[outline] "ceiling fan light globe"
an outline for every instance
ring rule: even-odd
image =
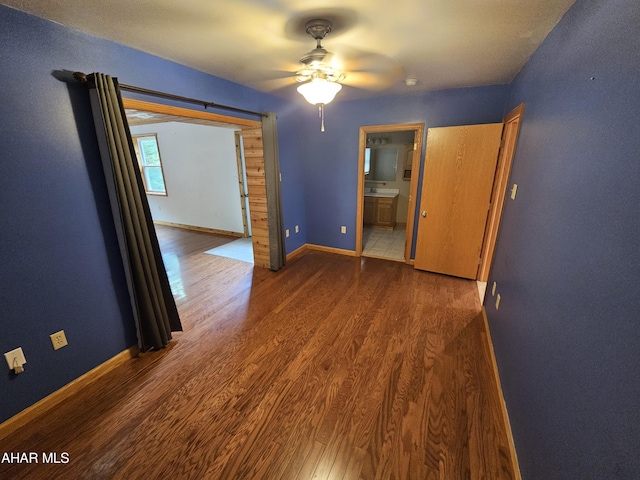
[[[338,83],[325,80],[325,79],[316,78],[297,87],[298,92],[311,104],[315,105],[326,104],[330,103],[341,89],[342,85]]]

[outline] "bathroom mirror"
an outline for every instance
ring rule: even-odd
[[[374,148],[368,148],[369,163],[365,161],[365,173],[367,181],[391,182],[396,180],[398,151],[397,147],[378,147]]]

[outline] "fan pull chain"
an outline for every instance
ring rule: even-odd
[[[324,120],[324,104],[319,104],[319,115],[321,119],[321,132],[323,132],[325,131]]]

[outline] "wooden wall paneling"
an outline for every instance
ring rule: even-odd
[[[247,180],[247,188],[249,200],[249,208],[251,216],[253,250],[254,250],[254,264],[261,267],[270,268],[270,250],[267,208],[267,198],[264,162],[264,154],[262,138],[262,127],[256,128],[243,128],[242,132]]]

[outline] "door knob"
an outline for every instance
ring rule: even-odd
[[[422,211],[421,214],[422,217],[426,217],[427,213],[426,215],[426,211]]]

